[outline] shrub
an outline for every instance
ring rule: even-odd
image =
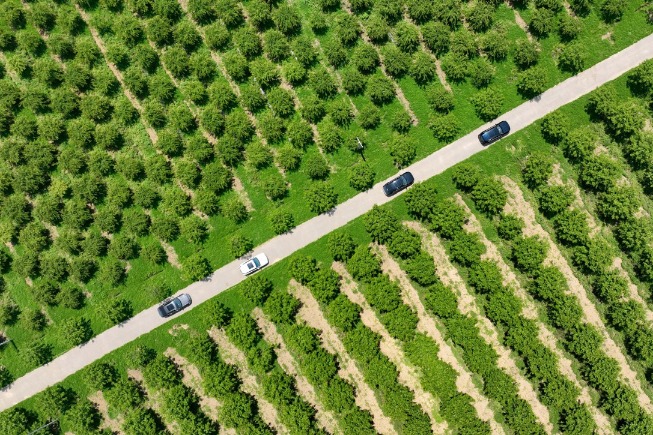
[[[241,286],[241,290],[244,296],[250,301],[257,306],[261,306],[267,299],[273,289],[273,285],[270,280],[259,275],[257,275],[247,280],[245,280]]]
[[[353,254],[356,246],[350,234],[345,232],[332,232],[327,239],[327,246],[334,260],[339,261],[347,261]]]
[[[604,193],[600,193],[597,197],[597,211],[600,217],[606,221],[615,222],[622,221],[631,218],[640,206],[640,202],[634,189],[629,186],[619,186],[611,189]]]
[[[322,155],[318,154],[314,154],[308,156],[304,161],[303,165],[308,176],[313,180],[326,178],[329,174],[330,170],[328,164],[326,160]]]
[[[532,153],[522,168],[522,177],[530,189],[534,190],[546,184],[553,173],[553,159],[548,154],[540,153]]]
[[[471,266],[468,279],[469,284],[479,293],[494,293],[503,289],[503,277],[500,269],[493,261],[483,260]]]
[[[603,340],[602,335],[598,332],[594,326],[587,324],[580,324],[567,333],[567,349],[573,354],[583,361],[587,361],[594,362],[601,354],[601,347]]]
[[[83,373],[83,377],[86,383],[91,389],[98,390],[105,390],[111,388],[118,379],[118,373],[115,367],[109,363],[105,362],[94,362],[86,368]]]
[[[548,9],[542,8],[536,8],[532,15],[531,20],[529,24],[529,30],[534,34],[539,37],[544,37],[548,35],[553,29],[554,23],[554,16],[552,11]]]
[[[576,44],[571,44],[563,47],[558,57],[558,66],[561,70],[566,71],[573,73],[576,73],[582,70],[585,62],[582,49]]]
[[[512,214],[504,214],[502,212],[497,228],[498,236],[505,240],[513,240],[522,233],[522,230],[524,226],[524,223],[522,219]]]
[[[477,208],[488,215],[493,216],[499,214],[504,207],[507,199],[507,193],[501,182],[492,178],[483,178],[474,187],[471,194]]]
[[[568,330],[580,323],[582,315],[582,309],[574,296],[568,295],[565,294],[553,301],[548,308],[548,315],[551,321],[554,326],[563,330]]]
[[[400,225],[395,215],[387,209],[379,207],[375,205],[371,210],[364,215],[363,220],[365,226],[365,230],[369,233],[373,241],[384,244],[390,241],[393,234],[399,230]]]
[[[227,218],[231,220],[236,223],[241,223],[247,220],[248,216],[248,212],[245,206],[239,198],[234,196],[226,200],[222,203],[221,210],[223,215]]]
[[[609,243],[602,239],[594,237],[596,238],[591,239],[585,244],[575,248],[572,259],[575,265],[581,269],[584,273],[595,274],[599,274],[611,264],[613,256],[613,250]]]
[[[395,95],[394,91],[394,87],[390,79],[380,75],[374,75],[368,81],[366,94],[374,104],[379,105],[386,104],[393,100]]]
[[[521,237],[514,241],[512,252],[512,258],[517,268],[524,272],[531,274],[536,274],[547,255],[548,247],[545,243],[535,236],[531,236],[529,237]]]
[[[311,212],[321,214],[333,209],[337,204],[337,200],[338,196],[331,184],[323,181],[315,181],[304,191],[304,197]]]
[[[309,285],[310,289],[317,300],[321,303],[328,304],[339,294],[340,286],[340,277],[333,269],[320,269],[314,273]]]
[[[438,280],[436,273],[435,265],[432,257],[424,252],[420,252],[419,254],[407,260],[404,266],[406,272],[411,279],[423,286],[428,286],[437,282]]]
[[[567,116],[558,111],[556,111],[547,115],[542,121],[541,128],[541,133],[546,141],[552,144],[559,144],[566,136],[569,131],[569,120]]]
[[[627,294],[628,288],[628,282],[616,271],[604,271],[596,277],[592,285],[592,289],[596,296],[604,302],[611,305],[620,300]]]
[[[236,259],[243,256],[253,249],[253,242],[248,237],[238,234],[233,236],[230,240],[230,250],[232,254]]]
[[[357,119],[361,126],[367,130],[376,128],[380,122],[380,113],[379,109],[371,105],[369,105],[362,108],[359,112]]]
[[[522,307],[521,302],[510,290],[501,289],[488,295],[488,299],[485,308],[487,317],[497,324],[502,324],[512,328],[520,317]]]
[[[401,78],[408,72],[411,66],[411,59],[408,53],[403,52],[393,45],[388,45],[382,48],[381,52],[383,56],[383,60],[386,71],[389,75],[395,78]]]
[[[641,323],[645,316],[642,305],[633,300],[626,301],[618,301],[610,305],[610,311],[608,314],[608,319],[611,326],[620,331],[630,334],[635,330],[638,330],[642,328]]]

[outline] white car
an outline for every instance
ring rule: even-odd
[[[245,275],[251,274],[255,272],[269,264],[269,261],[267,257],[264,253],[261,253],[246,262],[241,264],[240,267],[241,272]]]

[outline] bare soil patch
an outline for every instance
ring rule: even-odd
[[[528,25],[524,19],[521,16],[518,11],[514,7],[511,1],[507,1],[507,5],[512,9],[513,9],[515,17],[515,23],[525,32],[528,39],[528,40],[532,42],[534,38],[530,32]]]
[[[302,397],[316,409],[316,418],[318,422],[318,427],[322,428],[329,433],[343,433],[338,428],[337,422],[333,413],[326,410],[321,402],[318,398],[314,387],[301,372],[299,365],[287,348],[283,339],[276,329],[276,327],[265,315],[259,306],[253,310],[253,315],[264,337],[264,339],[275,346],[275,352],[277,356],[277,361],[281,366],[285,372],[292,376],[296,381],[297,390]]]
[[[386,247],[378,244],[375,248],[382,261],[382,271],[399,284],[402,291],[403,302],[409,306],[417,313],[419,321],[417,327],[418,331],[430,337],[438,346],[438,358],[452,367],[458,374],[456,384],[458,391],[468,395],[473,399],[472,403],[480,419],[489,422],[493,434],[504,434],[503,428],[495,419],[494,411],[490,408],[489,399],[483,395],[473,382],[471,374],[462,362],[458,360],[449,345],[445,340],[438,326],[439,322],[427,312],[421,301],[418,293],[412,285],[408,277],[398,264],[389,254]]]
[[[369,411],[372,416],[375,430],[382,435],[389,435],[397,433],[391,420],[382,411],[374,392],[365,381],[363,375],[355,362],[348,353],[333,327],[329,324],[321,310],[317,301],[307,288],[292,280],[288,288],[289,292],[303,303],[297,316],[309,326],[321,331],[320,337],[323,347],[329,352],[336,355],[340,364],[339,376],[354,386],[356,393],[355,402],[359,408]]]
[[[653,411],[650,398],[644,392],[636,372],[630,367],[624,353],[610,336],[605,325],[602,320],[598,311],[588,297],[585,289],[573,272],[570,266],[551,237],[536,221],[534,209],[524,198],[521,190],[515,182],[506,176],[499,177],[510,195],[504,209],[505,213],[512,213],[524,219],[525,226],[523,231],[526,236],[537,236],[546,242],[549,247],[548,254],[544,264],[557,267],[565,277],[569,288],[569,293],[577,297],[583,311],[583,321],[593,325],[600,331],[604,338],[603,349],[607,356],[615,359],[620,364],[620,374],[625,383],[636,392],[640,406],[649,412]]]
[[[366,300],[363,294],[359,292],[357,285],[341,263],[334,264],[334,268],[343,278],[341,292],[362,308],[361,317],[362,322],[371,330],[381,336],[380,350],[398,368],[398,382],[413,391],[414,400],[430,418],[433,433],[447,433],[447,422],[437,422],[434,416],[438,411],[438,400],[429,392],[422,388],[418,371],[406,358],[399,342],[390,335]]]
[[[499,357],[497,363],[498,367],[514,379],[518,388],[518,395],[530,405],[536,418],[548,434],[552,433],[553,428],[548,410],[539,400],[533,386],[520,372],[515,362],[510,355],[510,350],[501,344],[498,337],[498,332],[494,326],[486,317],[482,316],[474,298],[469,292],[462,278],[455,267],[450,262],[442,243],[436,235],[429,232],[422,224],[415,222],[410,222],[405,225],[420,233],[424,245],[428,253],[433,256],[438,275],[443,283],[453,289],[459,297],[459,310],[464,314],[473,313],[480,331],[480,335],[487,343],[491,345]]]
[[[258,382],[255,374],[249,369],[246,358],[243,352],[231,343],[223,330],[213,327],[209,332],[210,337],[218,344],[221,356],[225,362],[239,367],[238,373],[242,383],[241,390],[252,395],[256,399],[259,409],[259,413],[265,423],[279,433],[284,434],[289,434],[288,429],[283,425],[279,419],[276,408],[270,402],[264,398],[262,387]]]
[[[122,430],[122,425],[124,421],[121,415],[116,418],[110,418],[108,411],[108,404],[105,399],[103,395],[102,391],[98,390],[98,391],[88,397],[89,400],[97,405],[97,407],[102,417],[102,421],[100,425],[100,429],[106,429],[110,430],[114,434],[125,434]]]
[[[180,330],[186,330],[190,327],[189,326],[188,324],[174,324],[168,331],[169,334],[173,336],[177,336]]]
[[[238,177],[234,176],[233,181],[233,187],[239,196],[241,200],[245,206],[248,212],[255,211],[252,203],[245,190],[241,180]]]
[[[163,240],[159,240],[166,253],[167,257],[167,261],[174,267],[178,269],[183,268],[178,258],[178,256],[173,246]]]

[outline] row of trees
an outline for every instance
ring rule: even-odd
[[[301,283],[308,286],[321,305],[329,323],[333,325],[341,338],[347,352],[356,360],[366,382],[377,394],[381,408],[386,415],[403,428],[411,433],[430,433],[430,423],[428,418],[413,401],[413,395],[410,390],[398,382],[396,366],[379,350],[380,337],[362,324],[360,317],[360,307],[350,301],[345,295],[334,290],[334,281],[340,277],[317,267],[315,259],[305,256],[297,256],[290,262],[290,270],[293,277]],[[336,232],[329,244],[334,250],[335,257],[349,262],[356,249],[353,241],[350,236]]]
[[[543,265],[549,247],[536,236],[526,237],[521,235],[522,221],[515,216],[502,214],[500,220],[494,220],[499,234],[511,250],[511,259],[516,269],[522,272],[530,282],[528,289],[536,299],[545,305],[549,322],[557,329],[564,333],[562,343],[582,363],[581,374],[603,397],[606,412],[615,416],[621,430],[628,432],[647,427],[650,423],[639,408],[635,393],[626,386],[618,383],[618,364],[599,350],[603,338],[593,326],[582,323],[582,309],[576,298],[568,294],[566,279],[558,269]],[[562,410],[561,425],[566,425],[569,419],[575,430],[582,430],[586,424],[593,425],[587,410],[583,408],[581,413],[576,402],[578,391],[572,385],[555,378],[552,371],[542,371],[543,360],[555,361],[555,355],[548,355],[539,347],[534,345],[537,340],[537,328],[519,317],[520,303],[512,294],[503,289],[504,294],[495,305],[490,297],[486,309],[488,316],[499,315],[498,321],[507,326],[506,339],[513,343],[525,359],[526,367],[537,363],[538,371],[528,369],[532,377],[541,381],[540,389],[544,403]],[[560,229],[562,243],[569,245],[590,239],[587,233],[582,237],[577,237],[576,228],[585,226],[584,214],[580,220],[578,214],[565,210],[570,203],[565,200],[549,200],[542,202],[556,209],[558,217],[554,219],[554,225]],[[469,283],[480,293],[494,292],[501,288],[502,275],[494,263],[484,261],[473,265],[469,270]],[[552,162],[548,156],[534,154],[525,163],[523,173],[526,183],[532,186],[540,186],[543,192],[555,189],[545,184],[552,172]],[[591,266],[595,265],[602,271],[610,259],[608,247],[601,245],[590,248],[586,246],[574,255],[574,262]],[[579,350],[585,331],[597,338],[590,346]],[[454,181],[462,188],[470,189],[460,183],[460,173],[469,173],[472,166],[460,168]],[[627,404],[622,408],[614,407],[617,402]],[[578,420],[583,414],[583,424],[578,426]],[[555,194],[542,193],[542,198]],[[612,274],[609,283],[615,283]],[[568,198],[568,193],[560,195]]]
[[[456,295],[440,282],[433,267],[434,262],[431,256],[422,250],[420,237],[412,232],[411,236],[402,236],[403,246],[417,258],[423,258],[424,264],[430,264],[430,279],[426,280],[411,278],[422,295],[426,308],[438,317],[447,328],[449,337],[464,350],[463,358],[470,370],[481,375],[485,379],[484,390],[485,394],[503,405],[502,411],[508,424],[516,430],[528,430],[537,432],[539,429],[531,410],[526,403],[517,397],[514,381],[505,373],[496,367],[497,356],[494,350],[480,336],[474,320],[459,314]],[[453,202],[439,200],[436,190],[425,185],[419,184],[406,195],[409,212],[418,219],[428,221],[432,216],[435,223],[437,215],[450,215],[448,225],[437,225],[438,228],[443,228],[448,238],[461,236],[464,216]],[[502,314],[511,314],[519,319],[519,305],[515,311],[509,311],[515,308],[505,290],[498,290],[495,302],[492,306],[496,306],[494,321],[503,318]],[[392,234],[396,229],[386,232],[382,231],[386,224],[397,220],[391,214],[387,213],[385,219],[377,219],[379,225],[367,227],[371,236],[377,239],[385,234]],[[392,246],[398,243],[390,236],[384,242],[395,256],[402,258],[406,255]],[[480,257],[481,250],[472,248],[471,256],[456,254],[460,262],[473,260],[474,256]],[[414,345],[427,346],[426,339],[418,335]],[[403,267],[410,271],[405,265],[411,260],[400,260]],[[440,206],[449,211],[442,214],[438,213]],[[502,303],[508,304],[504,311],[500,308]],[[484,271],[478,271],[479,278],[483,276]],[[459,401],[456,406],[465,407]],[[461,254],[465,250],[457,250]],[[453,256],[453,247],[450,252]]]

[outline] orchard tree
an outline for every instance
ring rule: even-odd
[[[482,58],[478,58],[469,64],[468,73],[470,77],[472,84],[477,88],[484,88],[488,86],[492,81],[495,73],[495,69],[492,65],[488,60]]]
[[[422,35],[425,45],[438,56],[445,54],[449,50],[450,44],[450,29],[446,24],[439,22],[428,22],[421,27]]]
[[[395,165],[400,168],[407,166],[413,161],[416,155],[416,146],[414,142],[406,136],[395,134],[387,145],[391,156],[392,156]]]
[[[546,184],[553,173],[553,161],[549,154],[537,152],[530,155],[526,161],[522,169],[522,176],[525,182],[529,187],[530,189],[534,190]]]
[[[582,245],[587,243],[589,235],[589,226],[587,222],[587,218],[584,212],[577,210],[564,210],[554,218],[554,226],[556,231],[556,235],[561,242],[566,245]]]
[[[548,9],[542,8],[536,8],[532,15],[531,20],[529,24],[529,30],[535,35],[539,37],[546,37],[549,33],[553,31],[554,21],[554,15],[552,11]]]
[[[360,110],[357,119],[359,123],[364,129],[368,130],[376,128],[380,123],[381,118],[380,114],[380,110],[375,106],[371,105],[367,105]]]
[[[324,99],[328,99],[334,96],[337,92],[337,87],[334,80],[326,69],[322,67],[314,68],[309,75],[309,84],[319,97]]]
[[[476,207],[485,213],[491,216],[499,214],[504,207],[507,199],[507,193],[501,182],[493,178],[483,178],[477,183],[472,190],[471,195],[475,203]]]
[[[63,339],[65,341],[70,345],[77,346],[90,340],[94,336],[91,326],[90,321],[83,317],[78,318],[73,318],[67,319],[62,323],[60,332]]]
[[[295,7],[287,4],[281,4],[273,13],[273,20],[275,25],[281,32],[287,36],[297,34],[301,29],[301,19]]]
[[[563,185],[552,185],[550,186],[544,186],[540,187],[538,201],[540,210],[548,217],[552,217],[560,213],[571,205],[575,198],[574,193],[569,186]]]
[[[530,274],[535,274],[542,264],[547,254],[548,248],[546,244],[538,238],[534,236],[524,238],[522,237],[516,239],[513,244],[512,254],[512,258],[518,269]]]
[[[185,279],[191,281],[196,281],[201,280],[208,276],[211,272],[211,266],[207,259],[199,253],[194,253],[185,259],[183,262],[182,272]]]
[[[314,181],[304,192],[304,197],[311,212],[321,214],[333,209],[337,204],[337,200],[338,196],[331,184],[325,181]]]
[[[365,162],[358,162],[351,167],[349,173],[349,183],[351,187],[358,191],[363,191],[367,190],[373,186],[374,182],[375,174],[373,169]]]
[[[436,67],[431,57],[427,54],[419,50],[413,57],[412,65],[410,69],[410,73],[417,83],[422,85],[432,82],[436,74]]]
[[[233,196],[222,203],[221,208],[222,213],[225,217],[229,219],[235,223],[242,223],[248,219],[248,213],[247,209],[241,200],[237,197]]]
[[[310,95],[303,101],[302,108],[302,117],[308,121],[312,123],[316,123],[320,121],[324,116],[326,112],[324,105],[320,98],[315,95]]]
[[[393,45],[387,45],[381,49],[384,65],[386,70],[389,75],[395,78],[401,78],[410,70],[411,64],[411,58],[409,54],[402,51]]]
[[[620,20],[626,10],[627,6],[627,2],[620,0],[606,0],[601,3],[600,9],[603,20],[608,23],[612,23]]]
[[[374,104],[379,105],[387,104],[393,100],[395,96],[394,90],[394,86],[391,80],[381,75],[374,75],[368,80],[366,95],[371,99]]]
[[[269,219],[275,234],[284,234],[290,232],[295,226],[295,221],[293,215],[289,212],[281,210],[276,210],[270,214]]]
[[[644,96],[653,93],[653,60],[647,60],[632,70],[628,76],[627,82],[630,89],[638,95]]]
[[[320,146],[324,152],[329,153],[335,152],[339,148],[343,145],[343,139],[342,134],[340,128],[336,126],[332,121],[326,120],[320,124],[319,128],[320,136]]]
[[[232,236],[229,242],[230,244],[230,250],[232,254],[235,258],[239,258],[251,251],[254,245],[251,239],[241,234],[237,234]]]
[[[558,56],[558,67],[563,71],[574,73],[581,71],[584,67],[585,60],[584,59],[582,50],[578,44],[570,44],[563,47]]]
[[[542,121],[541,128],[541,133],[545,140],[552,144],[559,144],[565,137],[570,129],[568,117],[559,111],[557,111],[547,115]]]
[[[376,50],[371,44],[361,44],[353,51],[351,62],[361,73],[369,74],[376,70],[379,63],[379,58]]]
[[[544,68],[535,66],[528,69],[520,73],[519,74],[517,80],[517,89],[520,94],[526,98],[532,98],[540,94],[546,90],[548,80],[546,71]]]
[[[602,219],[612,222],[617,222],[627,220],[633,216],[640,206],[640,201],[634,188],[630,186],[618,186],[611,189],[604,193],[597,195],[597,212]]]
[[[484,121],[489,121],[497,117],[502,112],[504,98],[502,94],[495,88],[490,87],[479,91],[470,99],[478,117]]]
[[[581,127],[570,131],[564,139],[562,143],[563,152],[568,159],[574,163],[580,163],[587,159],[593,154],[598,138],[596,133],[590,129]]]

